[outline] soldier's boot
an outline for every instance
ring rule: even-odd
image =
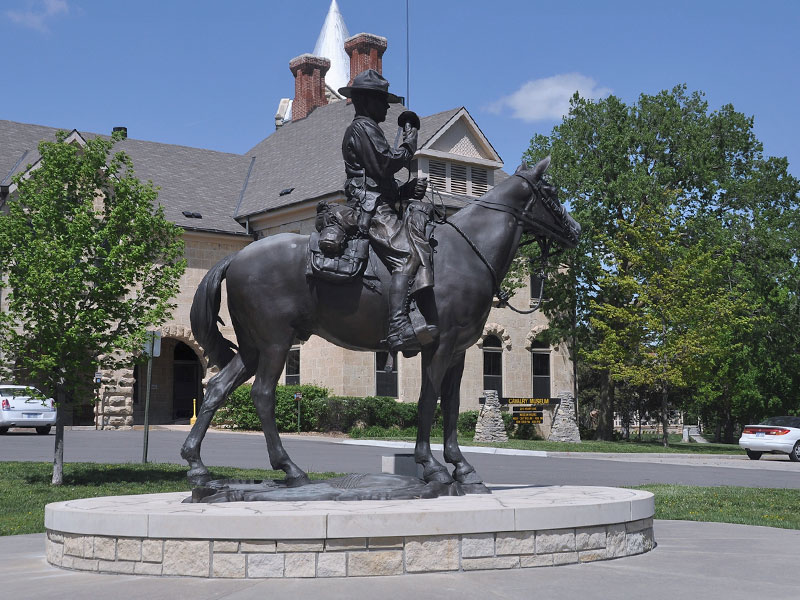
[[[392,277],[388,293],[388,297],[390,313],[389,330],[387,337],[387,342],[391,352],[401,351],[405,357],[413,356],[421,350],[421,345],[419,341],[406,311],[410,277],[402,273],[394,273]]]

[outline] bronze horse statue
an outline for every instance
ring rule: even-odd
[[[209,481],[209,474],[200,457],[200,446],[214,414],[234,389],[255,375],[251,396],[263,428],[272,467],[285,471],[287,485],[303,485],[309,480],[304,472],[290,459],[281,442],[275,422],[276,385],[284,367],[288,351],[296,339],[307,340],[313,333],[332,343],[352,350],[380,351],[387,334],[388,304],[379,292],[364,285],[359,278],[348,284],[331,283],[306,276],[309,237],[296,234],[280,234],[260,239],[212,267],[198,287],[191,310],[192,331],[212,364],[222,369],[210,381],[196,421],[182,447],[181,455],[189,464],[188,479],[196,485]],[[516,254],[523,232],[570,248],[576,245],[581,228],[557,200],[556,191],[541,179],[549,164],[549,156],[530,169],[526,164],[479,199],[436,227],[436,285],[417,303],[427,322],[437,324],[440,333],[438,340],[422,349],[422,385],[420,391],[415,459],[423,468],[425,482],[456,483],[478,492],[483,487],[481,479],[461,453],[457,439],[460,392],[466,350],[479,341],[495,295]],[[436,403],[441,398],[444,429],[444,459],[455,466],[452,474],[431,454],[430,435]],[[228,306],[239,349],[221,335],[217,325],[223,278],[227,282]],[[390,275],[385,269],[379,273],[382,286],[388,286]]]

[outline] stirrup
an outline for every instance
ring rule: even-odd
[[[439,334],[438,327],[434,325],[429,325],[419,310],[412,310],[409,314],[409,318],[416,337],[420,345],[424,347],[432,343],[438,338]]]

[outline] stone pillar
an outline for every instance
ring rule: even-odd
[[[481,408],[476,427],[474,441],[485,442],[506,442],[508,439],[501,413],[499,396],[496,390],[484,390],[485,402]]]
[[[570,442],[581,443],[580,435],[575,412],[575,401],[571,392],[562,392],[559,394],[560,404],[556,409],[550,434],[548,441]]]
[[[103,379],[100,391],[100,397],[95,407],[95,422],[99,429],[131,429],[133,425],[133,386],[135,382],[133,374],[133,367],[127,367],[114,371],[102,371]]]

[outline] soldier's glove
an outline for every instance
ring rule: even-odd
[[[412,156],[417,150],[418,138],[418,129],[414,128],[410,123],[405,123],[403,130],[403,140],[402,145],[407,147],[407,148]]]
[[[425,195],[427,190],[428,182],[427,178],[413,178],[401,186],[400,194],[402,198],[410,198],[416,200],[421,200]]]
[[[375,211],[368,211],[362,209],[358,216],[357,227],[359,232],[362,237],[367,238],[369,237],[369,230],[371,221]]]

